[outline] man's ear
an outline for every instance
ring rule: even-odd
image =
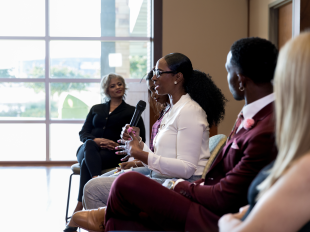
[[[244,89],[246,86],[247,81],[247,77],[246,77],[243,75],[239,73],[237,73],[238,78],[239,88],[240,88]]]

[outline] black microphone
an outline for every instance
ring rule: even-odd
[[[146,102],[142,100],[141,100],[137,103],[135,111],[132,118],[130,122],[130,126],[132,126],[136,127],[141,116],[141,115],[145,109],[146,107]]]

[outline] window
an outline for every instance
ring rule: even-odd
[[[0,135],[1,147],[0,161],[57,161],[74,160],[76,151],[80,143],[78,135],[91,106],[101,102],[100,91],[100,79],[103,75],[113,72],[118,73],[128,80],[141,78],[153,64],[152,55],[152,16],[153,2],[148,0],[11,0],[0,2]]]

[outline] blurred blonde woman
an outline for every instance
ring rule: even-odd
[[[281,49],[275,74],[276,116],[276,140],[279,151],[277,159],[274,163],[267,166],[256,178],[249,189],[248,200],[250,205],[240,209],[240,213],[224,215],[219,222],[220,232],[238,232],[249,231],[253,232],[276,231],[286,232],[297,231],[310,231],[310,101],[310,33],[306,32],[291,40]]]

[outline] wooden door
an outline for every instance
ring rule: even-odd
[[[278,48],[281,49],[281,48],[288,40],[292,38],[292,2],[290,2],[278,8]]]
[[[301,32],[308,29],[309,31],[310,27],[310,1],[308,0],[301,0],[300,5],[300,32]]]

